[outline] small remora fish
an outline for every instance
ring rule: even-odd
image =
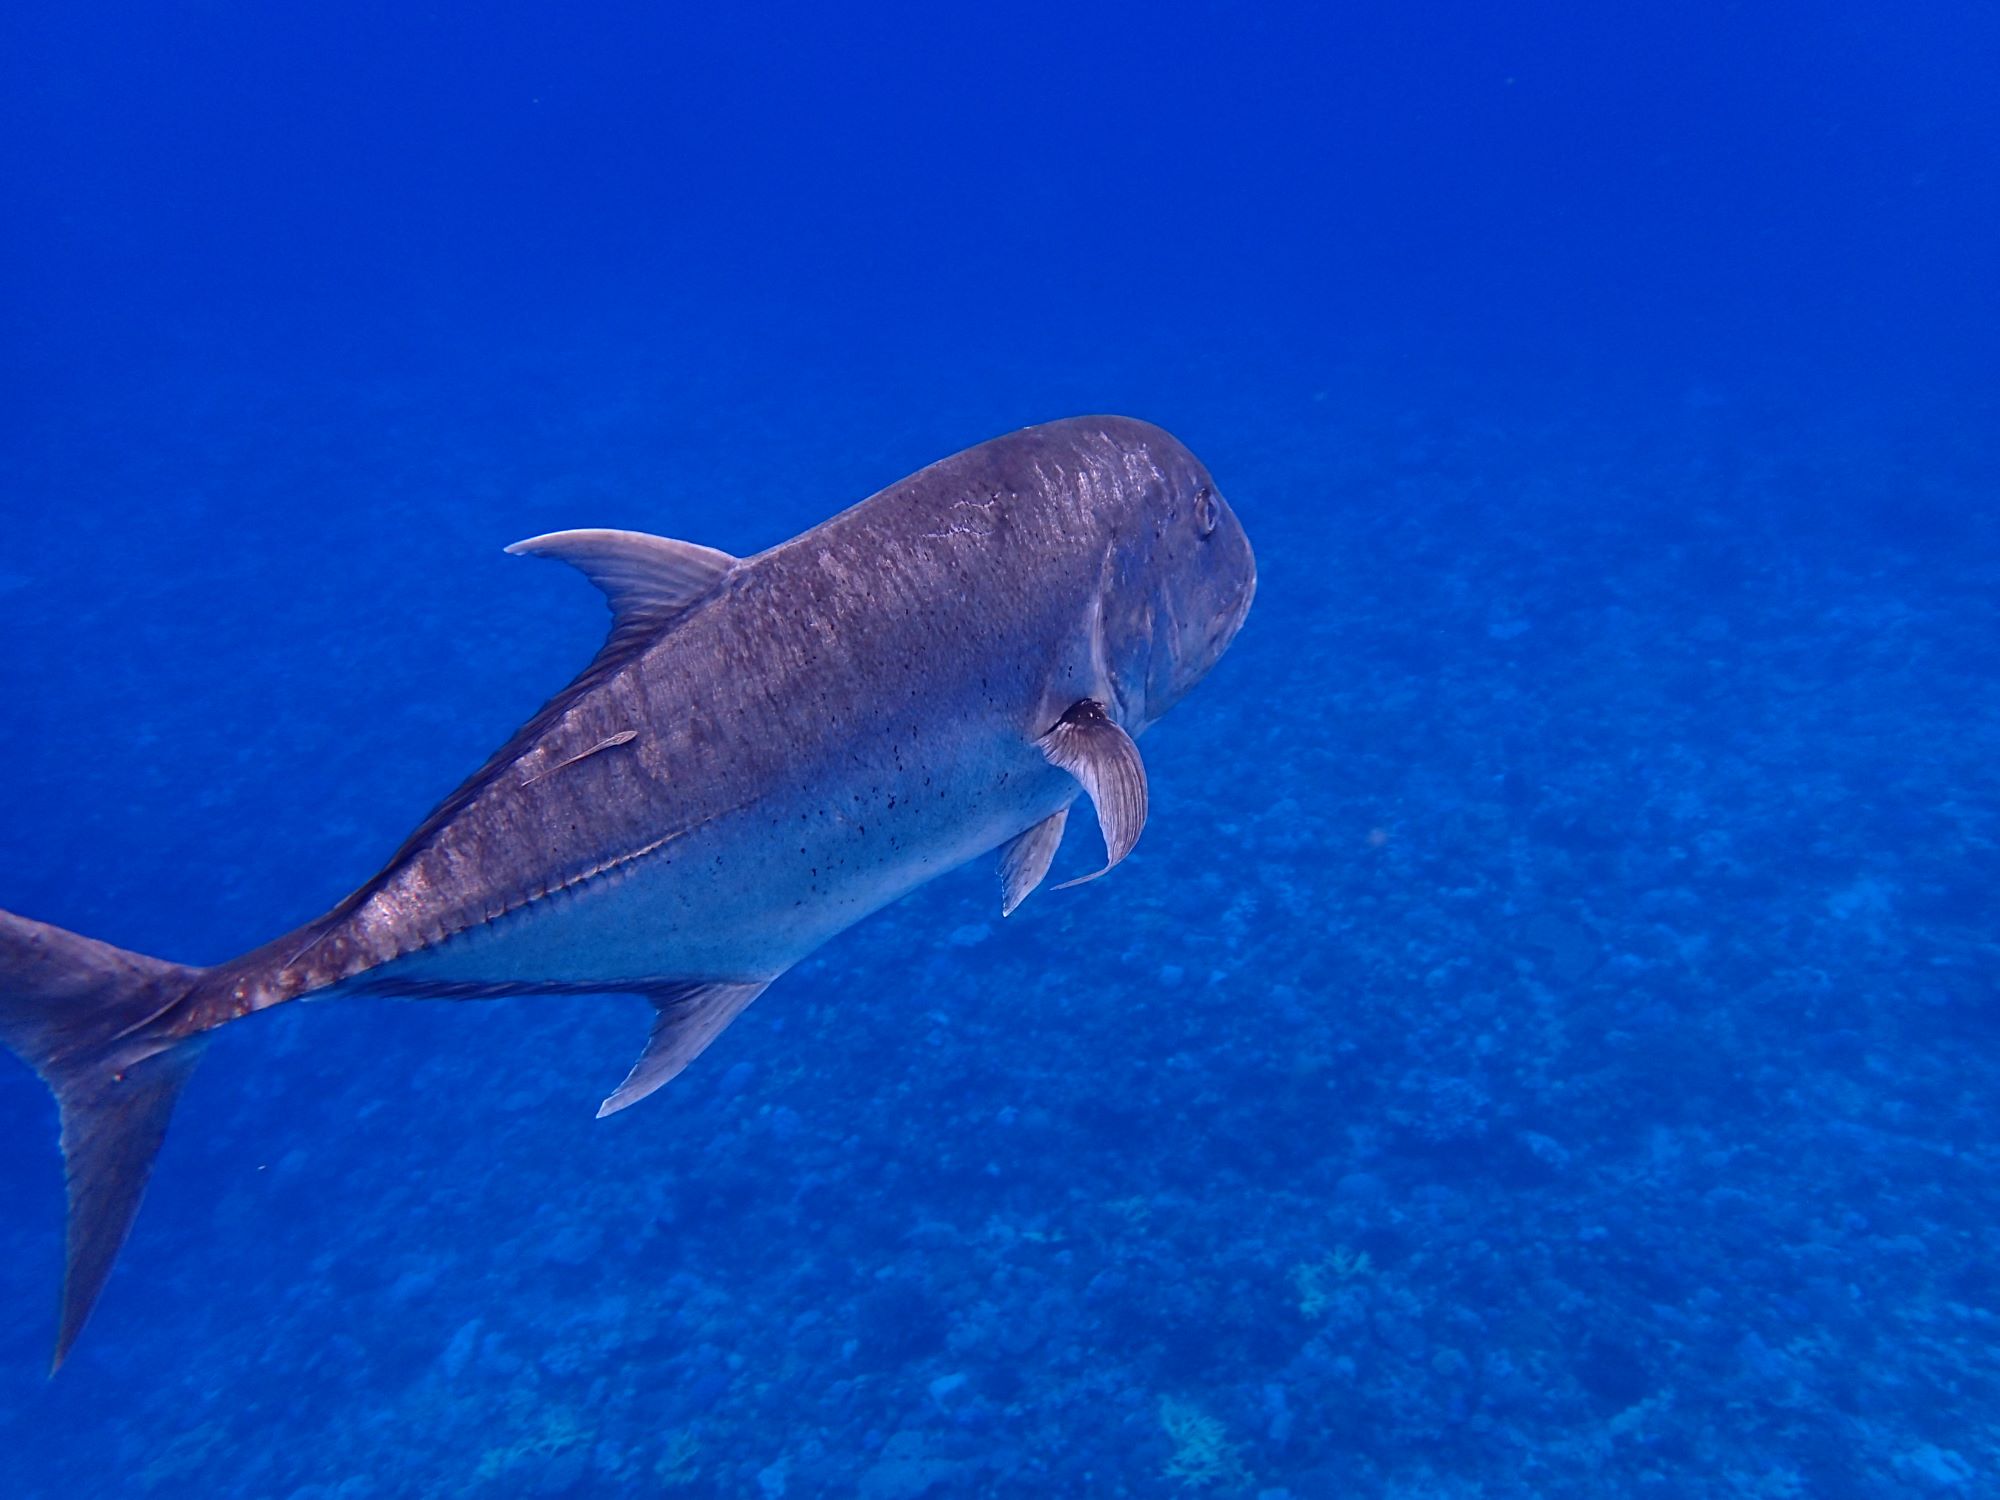
[[[508,550],[572,563],[606,593],[614,622],[600,655],[417,829],[383,871],[322,918],[243,957],[206,970],[158,960],[0,912],[0,1038],[36,1069],[58,1099],[70,1205],[55,1365],[71,1350],[128,1231],[173,1107],[209,1031],[256,1011],[321,991],[448,997],[624,992],[650,999],[657,1013],[640,1059],[598,1112],[619,1111],[673,1078],[781,973],[856,921],[965,860],[999,849],[1003,913],[1011,913],[1045,877],[1075,798],[1091,798],[1111,869],[1132,850],[1147,816],[1147,780],[1134,740],[1208,672],[1238,632],[1255,592],[1255,563],[1243,530],[1201,464],[1169,434],[1139,421],[1108,417],[1065,420],[1002,437],[942,461],[751,559],[642,533],[589,530],[538,536]]]

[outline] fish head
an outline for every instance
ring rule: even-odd
[[[1254,554],[1236,512],[1203,471],[1202,478],[1170,518],[1158,567],[1153,610],[1153,632],[1146,692],[1146,718],[1155,720],[1207,675],[1237,636],[1255,596],[1257,573]]]
[[[1208,674],[1237,636],[1255,595],[1257,572],[1254,554],[1241,521],[1204,466],[1176,441],[1153,428],[1148,479],[1133,496],[1133,510],[1121,519],[1122,540],[1101,606],[1106,627],[1105,658],[1122,721],[1135,730],[1157,720]]]

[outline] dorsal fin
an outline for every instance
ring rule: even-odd
[[[509,554],[548,557],[572,564],[604,592],[613,614],[613,640],[658,627],[710,593],[740,559],[720,550],[646,533],[607,529],[580,529],[545,534],[512,544],[505,549]]]
[[[377,893],[393,873],[485,787],[499,769],[516,765],[523,753],[590,688],[642,651],[653,633],[714,592],[741,560],[719,550],[643,533],[604,529],[552,532],[507,546],[509,554],[550,557],[573,564],[604,592],[613,612],[613,626],[604,644],[583,671],[534,715],[473,774],[427,816],[375,877],[352,893],[316,925],[336,923]],[[614,735],[585,751],[590,754],[627,742]]]

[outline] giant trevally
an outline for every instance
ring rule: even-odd
[[[71,1350],[127,1234],[173,1107],[209,1032],[244,1016],[317,992],[480,998],[520,994],[633,993],[657,1008],[649,1042],[600,1115],[627,1107],[676,1075],[779,975],[848,926],[942,872],[997,848],[1006,914],[1043,881],[1079,793],[1090,796],[1111,869],[1133,849],[1148,814],[1147,778],[1134,739],[1206,675],[1240,629],[1256,587],[1254,556],[1239,522],[1199,460],[1162,429],[1130,419],[1093,416],[1028,428],[944,459],[782,544],[749,558],[644,533],[586,529],[535,537],[508,550],[572,563],[605,592],[614,622],[597,658],[421,824],[380,873],[318,920],[231,962],[203,969],[148,957],[0,912],[0,1038],[39,1072],[59,1104],[70,1209],[55,1364]]]

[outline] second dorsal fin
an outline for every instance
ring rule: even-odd
[[[572,564],[602,590],[613,613],[613,639],[658,627],[707,595],[740,560],[717,549],[645,533],[607,529],[583,529],[548,533],[507,546],[509,554],[548,557]]]

